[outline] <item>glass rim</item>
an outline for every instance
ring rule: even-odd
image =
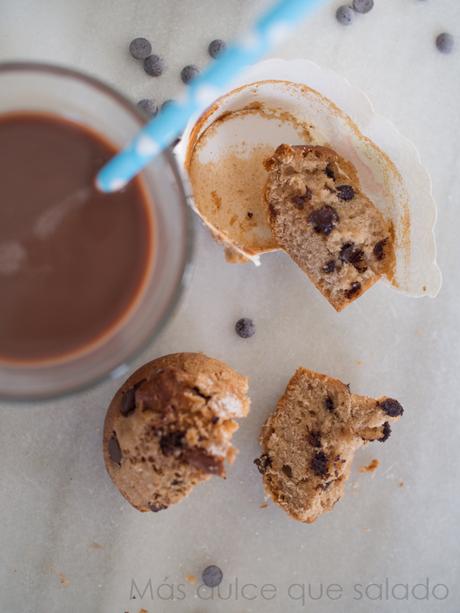
[[[178,185],[180,198],[183,204],[183,218],[185,230],[184,241],[184,252],[178,273],[178,280],[167,304],[153,329],[139,345],[126,356],[115,366],[109,369],[106,373],[89,378],[86,382],[74,385],[63,391],[41,393],[36,396],[31,395],[15,395],[5,394],[0,388],[0,401],[12,403],[21,406],[31,403],[37,404],[53,400],[62,400],[88,390],[107,380],[116,379],[114,375],[117,369],[124,365],[130,366],[157,337],[162,332],[177,309],[186,284],[189,271],[191,266],[194,249],[194,232],[192,214],[187,201],[187,194],[185,188],[186,177],[179,170],[174,155],[171,150],[165,150],[160,155],[164,158],[171,169]],[[10,73],[34,72],[70,78],[81,82],[100,91],[113,99],[139,122],[139,129],[145,124],[148,118],[129,98],[116,88],[87,73],[62,65],[43,62],[27,61],[8,61],[0,63],[0,76]]]

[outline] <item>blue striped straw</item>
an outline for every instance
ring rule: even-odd
[[[184,129],[192,116],[202,111],[212,102],[223,93],[224,89],[243,69],[259,60],[268,53],[272,46],[280,42],[320,0],[280,0],[258,20],[250,32],[239,41],[229,46],[226,50],[186,87],[182,95],[175,101],[169,104],[139,132],[130,144],[103,167],[97,177],[97,186],[101,191],[111,192],[122,188],[149,163],[151,159],[171,144]]]

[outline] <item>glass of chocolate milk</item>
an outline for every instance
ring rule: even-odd
[[[77,391],[105,377],[123,373],[129,360],[148,344],[168,319],[178,299],[189,259],[191,242],[189,216],[182,185],[169,153],[158,156],[143,173],[122,190],[113,194],[102,194],[95,186],[95,177],[101,166],[133,137],[146,120],[140,111],[122,95],[96,80],[71,70],[47,65],[14,63],[0,65],[0,397],[16,399],[41,399]]]

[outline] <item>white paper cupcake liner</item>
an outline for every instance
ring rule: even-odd
[[[367,96],[342,77],[307,60],[270,60],[253,66],[234,85],[234,89],[217,100],[201,117],[190,122],[176,151],[182,170],[186,170],[191,151],[200,135],[224,114],[260,106],[265,110],[265,121],[250,121],[244,115],[232,123],[232,131],[213,131],[212,141],[208,142],[206,155],[218,162],[219,156],[233,148],[240,151],[257,146],[276,146],[282,143],[300,144],[303,132],[309,143],[329,145],[356,167],[363,190],[388,219],[392,219],[395,231],[396,269],[391,283],[398,289],[413,296],[437,296],[443,279],[436,261],[436,247],[433,229],[436,221],[437,208],[432,195],[431,178],[421,164],[420,157],[414,145],[397,131],[393,124],[375,112]],[[211,226],[214,233],[225,242],[225,235]]]

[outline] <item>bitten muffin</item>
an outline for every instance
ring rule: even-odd
[[[104,423],[103,450],[107,471],[122,495],[139,511],[160,511],[183,499],[195,485],[215,475],[225,478],[225,461],[233,462],[236,451],[231,444],[231,437],[239,425],[233,420],[248,414],[250,401],[247,396],[248,384],[247,378],[239,374],[224,363],[199,353],[178,353],[159,358],[142,366],[117,391],[108,409]]]
[[[346,384],[327,376],[300,367],[291,379],[273,414],[268,418],[261,431],[260,441],[263,453],[255,462],[263,477],[264,488],[268,495],[293,518],[306,523],[314,522],[323,512],[330,511],[343,494],[345,482],[349,476],[354,455],[358,448],[371,441],[385,442],[391,434],[391,424],[402,415],[403,409],[398,401],[386,397],[375,399],[352,394]]]
[[[338,312],[362,294],[384,274],[390,276],[394,269],[395,257],[392,225],[362,192],[354,167],[328,147],[280,145],[272,157],[264,163],[269,175],[265,195],[268,206],[270,223],[274,237],[278,243],[307,275]]]

